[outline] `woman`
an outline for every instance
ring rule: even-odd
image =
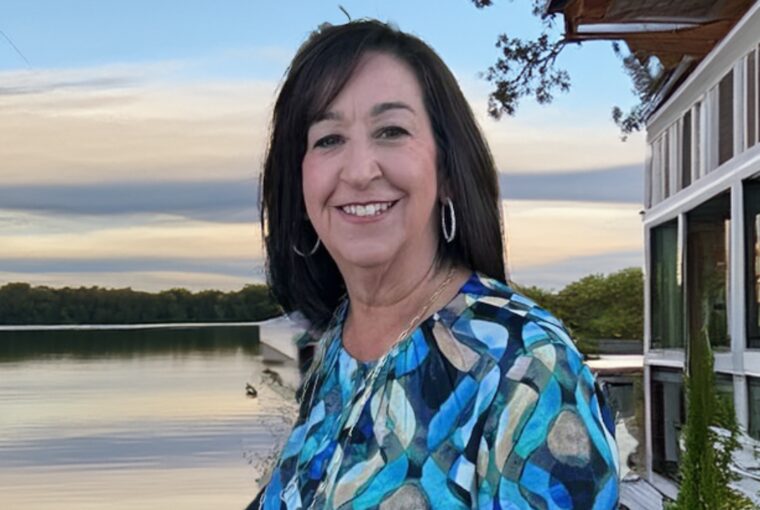
[[[617,507],[618,463],[611,416],[602,395],[560,321],[506,285],[498,188],[493,160],[466,101],[450,71],[427,45],[414,37],[374,20],[321,28],[301,47],[291,66],[274,108],[272,135],[262,183],[262,209],[271,288],[286,311],[303,313],[320,333],[316,354],[299,390],[300,414],[268,481],[249,508],[548,508],[609,509]]]

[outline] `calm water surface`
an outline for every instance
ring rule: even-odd
[[[281,421],[282,398],[260,382],[263,368],[275,369],[289,386],[296,386],[298,374],[294,366],[264,365],[255,327],[216,326],[172,329],[41,331],[0,331],[0,510],[56,510],[241,509],[255,496],[258,459],[270,451],[277,437],[290,430]],[[618,439],[623,467],[639,441],[640,429],[635,423],[636,393],[626,384],[617,388],[612,402],[618,409]],[[246,381],[259,388],[259,396],[253,400],[245,396]]]
[[[163,330],[0,332],[0,509],[40,510],[45,509],[241,509],[256,495],[255,472],[249,461],[253,453],[267,451],[273,443],[272,419],[276,419],[279,397],[258,383],[264,368],[254,327],[217,327]],[[273,366],[292,385],[298,376],[294,367]],[[249,399],[245,394],[246,381],[260,389],[259,398]]]

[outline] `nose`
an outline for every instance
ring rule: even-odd
[[[382,174],[379,163],[376,158],[374,152],[368,143],[359,141],[352,141],[347,148],[345,155],[346,155],[341,172],[341,180],[353,187],[357,189],[365,189],[374,180],[380,177]]]

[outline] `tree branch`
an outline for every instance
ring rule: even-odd
[[[568,92],[571,85],[569,73],[565,69],[557,68],[557,57],[570,42],[562,36],[551,41],[549,33],[553,27],[554,14],[546,14],[546,0],[532,0],[532,14],[542,20],[544,27],[537,39],[527,40],[510,37],[506,34],[499,34],[496,45],[502,52],[496,63],[479,75],[495,86],[488,99],[488,114],[498,120],[503,114],[514,115],[521,99],[532,95],[539,104],[549,104],[557,91]],[[668,77],[655,57],[649,55],[645,57],[631,53],[623,53],[618,42],[613,42],[613,50],[620,59],[624,69],[631,79],[638,102],[626,114],[618,105],[612,108],[612,119],[620,130],[623,142],[632,133],[645,127],[645,117],[657,98],[657,94]],[[491,6],[494,0],[471,0],[476,7],[480,9]]]
[[[569,41],[563,38],[551,42],[548,35],[545,31],[534,41],[527,41],[517,38],[511,38],[506,34],[501,34],[498,38],[496,47],[502,50],[502,56],[482,76],[496,87],[489,97],[487,113],[498,120],[503,114],[514,115],[520,99],[526,96],[534,96],[539,105],[549,103],[553,100],[555,90],[566,92],[570,87],[569,74],[563,69],[556,68],[556,60]]]

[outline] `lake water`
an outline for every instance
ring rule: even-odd
[[[273,446],[273,428],[278,429],[278,395],[260,384],[263,365],[255,326],[111,331],[0,331],[0,508],[6,510],[85,509],[181,509],[244,508],[256,493],[255,472],[249,461],[254,452],[266,452]],[[297,370],[292,366],[272,366],[290,385],[297,379]],[[246,398],[245,383],[250,382],[259,389],[259,398]]]
[[[295,364],[271,365],[263,361],[278,357],[260,346],[256,326],[197,326],[149,329],[97,330],[0,331],[0,510],[146,510],[176,508],[187,510],[244,508],[256,493],[259,462],[290,429],[282,419],[284,400],[273,385],[261,384],[264,369],[274,369],[291,388],[299,382]],[[617,428],[624,473],[625,461],[640,439],[634,411],[637,394],[628,383],[618,386],[612,399],[620,412]],[[266,334],[280,344],[287,344],[291,331],[275,327]],[[250,382],[258,389],[258,398],[246,398],[245,383]]]

